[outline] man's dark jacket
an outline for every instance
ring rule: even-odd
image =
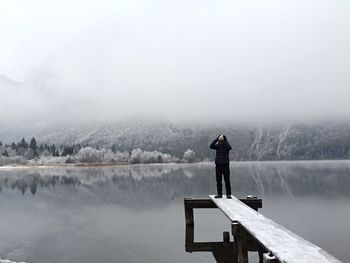
[[[228,165],[229,163],[229,152],[232,148],[230,144],[228,142],[226,136],[224,136],[224,141],[223,143],[219,143],[217,138],[210,144],[210,148],[216,150],[215,164],[224,165]]]

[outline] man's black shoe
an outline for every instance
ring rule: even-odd
[[[214,198],[222,198],[222,195],[215,195]]]
[[[232,196],[231,195],[227,195],[227,199],[232,199]]]

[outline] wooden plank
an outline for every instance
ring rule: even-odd
[[[230,241],[229,232],[223,232],[223,242],[194,242],[194,227],[192,226],[186,226],[185,248],[186,252],[201,252],[208,251],[206,252],[220,251],[225,250],[225,249],[233,252],[233,249],[234,243]]]
[[[209,196],[218,207],[232,221],[237,221],[252,236],[268,251],[272,251],[278,260],[282,262],[291,263],[340,263],[340,261],[317,246],[307,241],[284,227],[265,217],[261,214],[244,204],[233,195],[231,200],[224,197],[220,199],[215,199],[213,195]]]
[[[211,252],[215,249],[223,247],[223,242],[194,242],[190,244],[187,244],[185,247],[186,252]],[[227,245],[232,249],[233,249],[233,242],[231,242]]]
[[[194,198],[196,199],[190,198],[185,198],[184,201],[185,208],[205,209],[216,208],[217,208],[217,206],[211,199],[205,198],[207,199],[201,198]],[[257,208],[262,208],[262,199],[258,198],[250,199],[252,198],[241,198],[243,199],[238,199],[255,210],[259,209]]]
[[[184,201],[185,208],[194,208],[198,209],[203,208],[205,209],[210,208],[217,208],[216,204],[210,199],[206,198],[208,199],[198,198],[194,199],[190,198],[185,198]]]

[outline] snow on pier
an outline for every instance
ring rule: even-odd
[[[237,262],[248,262],[247,252],[248,248],[248,240],[254,240],[257,244],[259,248],[265,252],[264,257],[263,262],[303,263],[339,263],[340,261],[317,246],[307,241],[291,231],[262,215],[262,214],[251,208],[232,195],[232,199],[221,198],[217,199],[211,194],[210,198],[217,207],[229,218],[232,223],[232,232],[234,236],[236,252],[238,257]],[[267,252],[271,252],[269,255]]]

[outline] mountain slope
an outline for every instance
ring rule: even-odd
[[[271,160],[336,159],[347,159],[350,155],[350,125],[341,123],[310,125],[260,126],[229,125],[225,126],[177,124],[164,122],[146,121],[128,121],[130,122],[106,123],[66,124],[47,126],[12,125],[0,130],[0,139],[6,143],[17,142],[24,136],[28,141],[32,136],[36,138],[39,143],[62,144],[84,144],[96,147],[105,147],[110,148],[114,145],[118,151],[129,151],[136,148],[140,148],[144,150],[155,150],[181,157],[184,151],[190,148],[196,152],[196,156],[201,159],[212,158],[215,153],[208,149],[209,142],[221,132],[227,135],[232,146],[231,159],[236,160]]]

